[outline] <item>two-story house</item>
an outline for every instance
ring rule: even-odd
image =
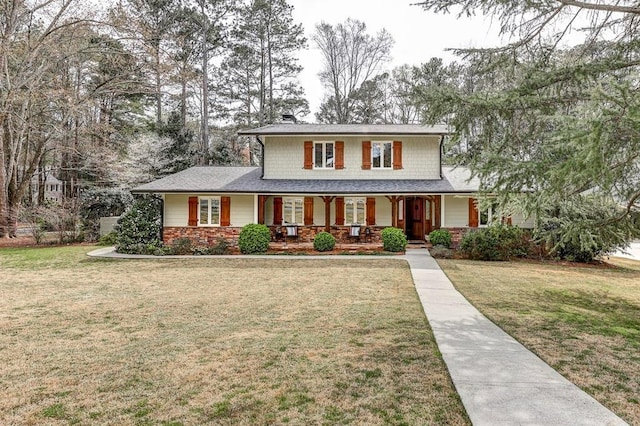
[[[445,126],[397,125],[332,125],[281,123],[243,131],[241,135],[254,137],[263,146],[263,162],[261,167],[194,167],[134,189],[133,193],[156,193],[163,197],[163,241],[169,243],[178,237],[188,237],[203,243],[210,243],[218,237],[236,238],[242,226],[251,223],[260,223],[270,226],[275,237],[282,229],[297,230],[300,241],[312,241],[314,235],[322,230],[330,232],[340,241],[348,240],[355,227],[373,241],[379,241],[381,229],[391,226],[402,228],[410,239],[424,240],[432,229],[446,228],[458,233],[471,227],[484,226],[496,218],[495,211],[478,212],[475,196],[479,188],[476,180],[469,180],[469,172],[462,168],[445,167],[441,163],[442,143],[448,132]],[[514,217],[507,219],[517,226],[532,227],[531,220]]]

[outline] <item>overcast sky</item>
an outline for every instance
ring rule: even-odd
[[[304,69],[300,76],[300,82],[305,90],[312,112],[305,120],[311,122],[315,121],[315,113],[322,99],[324,91],[318,77],[318,72],[321,67],[321,55],[311,40],[315,25],[323,21],[334,25],[350,17],[365,22],[369,33],[374,34],[384,27],[396,41],[391,53],[392,61],[388,66],[389,69],[405,64],[418,65],[427,61],[433,57],[442,57],[447,63],[454,57],[444,49],[462,47],[483,47],[495,45],[499,42],[496,25],[492,27],[490,21],[481,17],[456,19],[455,15],[437,15],[426,12],[418,6],[410,6],[418,0],[288,0],[294,7],[293,15],[295,23],[302,23],[309,42],[309,49],[300,55],[301,63]]]

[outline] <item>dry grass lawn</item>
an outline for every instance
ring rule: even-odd
[[[91,247],[0,250],[0,424],[162,424],[167,425],[222,424],[468,424],[468,420],[437,349],[405,263],[392,259],[366,260],[298,260],[283,258],[264,260],[221,259],[139,260],[114,261],[87,259],[85,254]]]
[[[609,269],[520,262],[479,262],[459,260],[438,260],[440,265],[459,291],[488,317],[562,374],[631,424],[640,425],[640,262],[622,259],[611,259],[619,267]]]

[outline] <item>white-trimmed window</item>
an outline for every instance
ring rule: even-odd
[[[493,221],[497,219],[498,215],[498,208],[497,203],[492,202],[486,209],[480,209],[478,206],[478,227],[485,227],[491,225]]]
[[[314,169],[334,169],[335,165],[335,142],[326,142],[314,142],[313,149],[313,161]]]
[[[393,167],[392,155],[393,151],[393,143],[390,141],[384,141],[382,142],[372,142],[371,147],[371,152],[372,158],[371,165],[372,169],[392,169]]]
[[[304,218],[304,206],[302,198],[283,198],[283,224],[303,224]]]
[[[220,197],[199,197],[199,218],[198,222],[200,226],[220,225]]]
[[[344,198],[345,212],[345,225],[351,225],[356,224],[365,225],[365,216],[366,198]]]

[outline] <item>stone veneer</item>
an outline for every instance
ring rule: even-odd
[[[232,247],[237,247],[239,234],[242,228],[238,227],[164,227],[163,232],[163,243],[170,246],[174,240],[180,238],[188,238],[192,240],[195,245],[208,246],[215,244],[217,239],[220,237],[224,238]],[[293,241],[306,242],[312,242],[317,233],[324,231],[324,226],[298,226],[298,238]],[[350,226],[332,226],[329,231],[336,239],[337,243],[345,243],[354,242],[355,240],[349,236],[350,230]],[[371,229],[370,243],[381,243],[381,231],[384,227],[371,226],[367,228]],[[276,228],[285,228],[278,226],[269,226],[272,236],[272,240],[276,240]],[[360,240],[369,242],[365,234],[365,227],[362,226]],[[286,240],[291,241],[293,239],[284,237]]]
[[[470,229],[476,229],[474,228],[468,228],[464,227],[466,228],[440,228],[450,232],[452,237],[451,242],[451,248],[457,249],[459,247],[463,237]]]

